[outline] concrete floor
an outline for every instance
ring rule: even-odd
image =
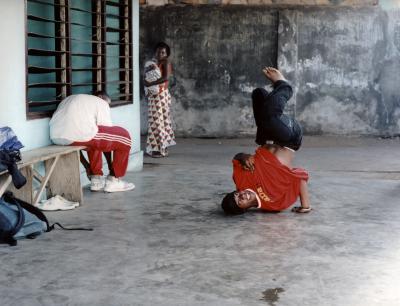
[[[315,306],[400,305],[400,176],[399,139],[388,140],[349,138],[344,139],[307,137],[303,147],[297,156],[296,164],[307,168],[311,174],[310,189],[314,212],[302,215],[287,211],[277,214],[254,212],[235,217],[225,217],[220,210],[219,203],[224,193],[233,189],[230,158],[237,152],[251,152],[255,149],[251,139],[212,140],[198,139],[180,139],[168,159],[145,159],[144,172],[128,174],[127,178],[136,184],[136,190],[127,193],[111,194],[85,192],[85,205],[75,211],[47,213],[49,219],[68,225],[91,226],[94,232],[70,232],[57,230],[33,240],[21,241],[17,247],[0,246],[1,271],[0,276],[0,305],[204,305],[311,305]]]

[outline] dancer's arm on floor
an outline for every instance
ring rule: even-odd
[[[310,201],[307,182],[306,180],[301,180],[300,187],[300,196],[301,208],[307,209],[305,208],[310,208]]]

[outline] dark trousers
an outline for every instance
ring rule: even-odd
[[[256,141],[257,145],[263,145],[269,140],[278,145],[288,147],[294,150],[298,150],[300,148],[302,141],[302,130],[300,124],[294,119],[282,113],[286,103],[285,99],[279,99],[279,93],[272,98],[264,88],[257,88],[252,92],[253,112],[257,128]]]

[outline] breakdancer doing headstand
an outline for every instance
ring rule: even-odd
[[[260,146],[253,155],[242,153],[236,154],[233,160],[233,179],[236,186],[236,191],[226,194],[221,205],[226,214],[241,214],[253,207],[268,211],[280,211],[290,207],[300,195],[301,206],[294,207],[292,211],[300,213],[306,213],[311,211],[307,184],[308,174],[304,169],[291,167],[294,154],[300,147],[302,142],[302,129],[296,120],[284,114],[283,111],[293,92],[291,85],[287,82],[280,71],[271,67],[263,68],[264,75],[273,83],[274,90],[269,94],[264,88],[256,88],[252,94],[253,110],[257,128],[256,143]]]

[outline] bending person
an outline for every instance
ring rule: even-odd
[[[288,100],[292,97],[293,93],[292,87],[285,79],[280,71],[271,67],[267,67],[262,70],[264,74],[273,84],[274,90],[269,93],[263,88],[258,88],[254,90],[252,94],[253,110],[255,120],[257,128],[256,141],[257,145],[274,144],[296,151],[300,148],[302,141],[302,130],[298,122],[294,119],[282,113],[283,112]]]
[[[274,145],[265,145],[258,148],[254,155],[242,153],[237,154],[233,160],[233,179],[237,190],[227,194],[222,201],[221,206],[226,214],[241,214],[245,212],[250,208],[258,208],[262,210],[278,212],[288,208],[300,197],[301,206],[292,208],[294,212],[305,213],[311,211],[307,184],[308,178],[308,174],[304,169],[291,167],[291,162],[294,153]]]
[[[104,92],[97,92],[95,96],[83,94],[73,95],[66,98],[59,104],[50,121],[50,137],[53,143],[60,145],[77,145],[86,146],[89,159],[90,170],[86,172],[91,174],[91,190],[96,191],[115,192],[131,190],[135,188],[134,184],[126,182],[121,179],[126,173],[131,145],[131,139],[128,131],[121,127],[112,125],[110,110],[109,105],[111,101],[110,97]],[[103,180],[102,161],[102,155],[104,151],[109,166],[111,163],[110,172],[105,181]]]

